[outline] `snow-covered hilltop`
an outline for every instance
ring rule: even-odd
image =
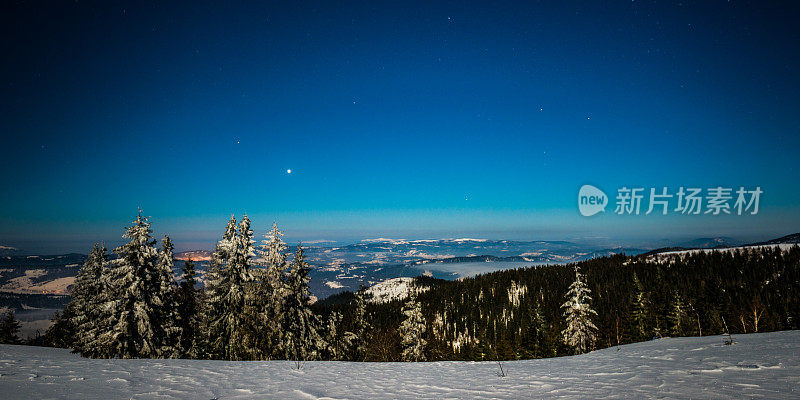
[[[508,362],[502,363],[507,376],[499,378],[497,362],[385,363],[307,362],[301,371],[293,370],[291,361],[238,362],[183,360],[95,360],[81,358],[62,349],[0,345],[0,392],[7,398],[71,398],[94,399],[124,398],[225,399],[277,398],[288,399],[329,398],[368,399],[470,398],[779,398],[797,398],[800,382],[800,330],[735,336],[733,345],[726,346],[721,336],[670,338],[609,348],[578,356]]]
[[[774,249],[779,249],[782,251],[788,250],[792,247],[798,244],[768,244],[766,245],[757,245],[743,246],[720,248],[691,249],[687,250],[670,251],[658,253],[659,256],[680,255],[689,255],[704,252],[711,252],[715,251],[724,252],[731,252],[749,250],[759,250],[767,248]]]
[[[778,244],[763,244],[716,248],[707,248],[689,249],[673,250],[650,253],[642,256],[647,260],[651,262],[667,262],[671,259],[682,258],[702,253],[720,252],[721,253],[735,254],[736,252],[759,251],[767,249],[785,252],[798,245],[795,243],[780,243]]]
[[[778,249],[785,251],[796,245],[800,245],[800,233],[796,233],[766,241],[736,246],[728,245],[729,238],[706,238],[700,239],[690,242],[692,244],[697,244],[697,246],[685,247],[660,248],[643,254],[642,255],[651,260],[661,259],[670,256],[683,256],[716,251],[729,253],[737,251],[771,249]]]

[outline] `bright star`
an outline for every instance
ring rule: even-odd
[[[291,174],[292,172],[292,170],[291,169],[287,169],[286,172],[287,174]]]

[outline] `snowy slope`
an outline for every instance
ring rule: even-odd
[[[381,363],[307,362],[301,371],[292,370],[290,361],[242,362],[175,360],[87,360],[71,354],[66,350],[6,345],[0,346],[0,396],[4,398],[76,398],[97,399],[133,398],[248,399],[271,398],[305,399],[328,398],[399,398],[406,399],[429,398],[750,398],[757,397],[779,399],[800,397],[800,330],[762,334],[736,335],[734,346],[724,346],[722,336],[666,339],[606,349],[579,356],[503,363],[508,375],[504,377],[497,376],[497,364],[489,362]]]
[[[366,290],[366,294],[369,301],[376,303],[384,303],[395,300],[405,300],[412,292],[419,293],[428,290],[428,287],[420,287],[414,284],[415,278],[402,277],[385,280],[370,287]]]

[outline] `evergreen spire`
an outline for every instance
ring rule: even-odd
[[[199,326],[199,307],[198,290],[195,288],[196,284],[196,273],[194,264],[191,259],[187,259],[182,269],[182,279],[178,289],[177,296],[178,314],[181,331],[180,342],[180,348],[184,357],[198,357],[197,337]]]
[[[684,324],[683,322],[687,314],[687,307],[684,303],[682,298],[676,289],[673,293],[673,298],[672,307],[668,316],[668,321],[671,325],[671,335],[676,336],[682,336],[684,329]]]
[[[546,322],[542,311],[544,300],[543,292],[540,290],[536,298],[535,298],[531,312],[531,324],[529,328],[523,344],[529,355],[534,358],[541,358],[545,356],[546,339],[545,335],[546,327]]]
[[[416,296],[412,295],[406,303],[403,309],[403,313],[406,317],[400,326],[401,343],[403,347],[402,358],[405,361],[425,361],[425,357],[424,350],[427,343],[424,338],[426,331],[425,319],[421,311],[421,306],[416,300]]]
[[[337,311],[332,311],[328,319],[325,340],[328,346],[327,352],[330,360],[340,360],[344,359],[346,350],[349,346],[354,336],[351,332],[341,332],[339,328],[342,321],[342,314]]]
[[[112,287],[108,289],[108,294],[104,308],[109,310],[110,321],[113,325],[110,330],[102,333],[100,339],[108,356],[126,358],[162,358],[174,356],[171,340],[172,327],[169,321],[173,311],[169,293],[165,291],[164,256],[156,248],[148,218],[144,217],[140,211],[132,226],[128,227],[123,237],[130,241],[113,250],[119,255],[110,272],[108,282]]]
[[[209,282],[207,308],[205,313],[207,341],[206,345],[209,357],[230,360],[244,360],[253,358],[251,350],[247,348],[246,298],[247,286],[253,280],[250,271],[250,260],[253,255],[252,236],[249,220],[245,214],[237,230],[235,218],[231,217],[213,258],[212,273]]]
[[[0,322],[0,343],[5,344],[21,344],[22,342],[18,335],[20,328],[20,322],[16,318],[13,310],[9,310],[3,315],[3,319]]]
[[[282,339],[284,354],[286,358],[299,362],[316,358],[319,350],[325,348],[325,344],[318,331],[319,323],[316,316],[310,308],[312,302],[308,284],[309,280],[308,275],[311,267],[305,262],[304,249],[299,243],[289,270],[286,285],[287,292],[284,304],[283,319],[283,331],[284,335]]]
[[[65,308],[63,315],[69,316],[69,320],[65,322],[69,325],[68,329],[73,335],[71,346],[74,351],[84,356],[95,357],[100,355],[97,341],[101,333],[108,328],[101,305],[104,301],[105,290],[106,286],[103,280],[104,267],[107,262],[107,251],[104,245],[95,244],[83,266],[81,267],[72,289],[72,299]]]
[[[257,281],[250,293],[249,306],[249,317],[255,327],[254,337],[255,341],[254,346],[258,349],[260,358],[270,358],[274,356],[280,356],[279,352],[282,333],[281,324],[283,304],[286,290],[285,286],[286,252],[287,246],[282,239],[283,233],[279,230],[276,222],[274,222],[272,228],[264,235],[264,239],[256,250],[257,265],[261,267],[253,271],[254,277]]]
[[[644,288],[634,271],[633,277],[636,289],[637,290],[633,293],[632,304],[632,323],[634,331],[633,337],[635,341],[650,339],[648,317],[648,299],[645,293]]]
[[[576,265],[575,270],[575,280],[570,286],[566,296],[567,300],[562,306],[566,320],[567,326],[562,332],[563,339],[565,344],[573,349],[577,353],[584,353],[592,349],[596,338],[596,327],[591,320],[592,316],[597,314],[589,305],[591,298],[589,295],[591,292],[585,284],[579,270]]]
[[[286,267],[286,251],[287,247],[285,243],[282,239],[284,233],[278,229],[277,222],[274,222],[272,227],[265,235],[257,251],[258,258],[261,265],[267,268],[273,268],[278,272],[283,272]]]
[[[355,293],[353,317],[354,336],[353,341],[355,356],[355,361],[364,361],[366,354],[366,348],[368,341],[368,337],[372,329],[372,327],[367,317],[366,287],[361,286],[359,290]]]
[[[162,311],[159,316],[161,319],[161,325],[164,332],[164,337],[161,346],[160,353],[161,357],[168,358],[172,358],[179,357],[183,351],[179,348],[181,333],[181,328],[179,322],[178,306],[176,294],[177,288],[173,273],[174,263],[174,246],[169,236],[165,235],[161,243],[161,250],[159,254],[158,273],[156,278],[158,279],[158,297],[162,304]]]

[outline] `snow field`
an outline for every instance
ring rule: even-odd
[[[84,359],[66,350],[24,346],[0,345],[0,397],[7,399],[37,398],[104,399],[128,398],[139,399],[273,399],[365,399],[472,398],[476,399],[515,398],[766,398],[777,399],[800,398],[800,331],[734,335],[735,345],[725,346],[723,336],[680,338],[670,338],[604,349],[578,356],[502,363],[508,376],[498,377],[499,368],[495,362],[366,363],[340,362],[306,362],[301,370],[294,370],[290,361],[238,362],[194,360],[98,360]]]

